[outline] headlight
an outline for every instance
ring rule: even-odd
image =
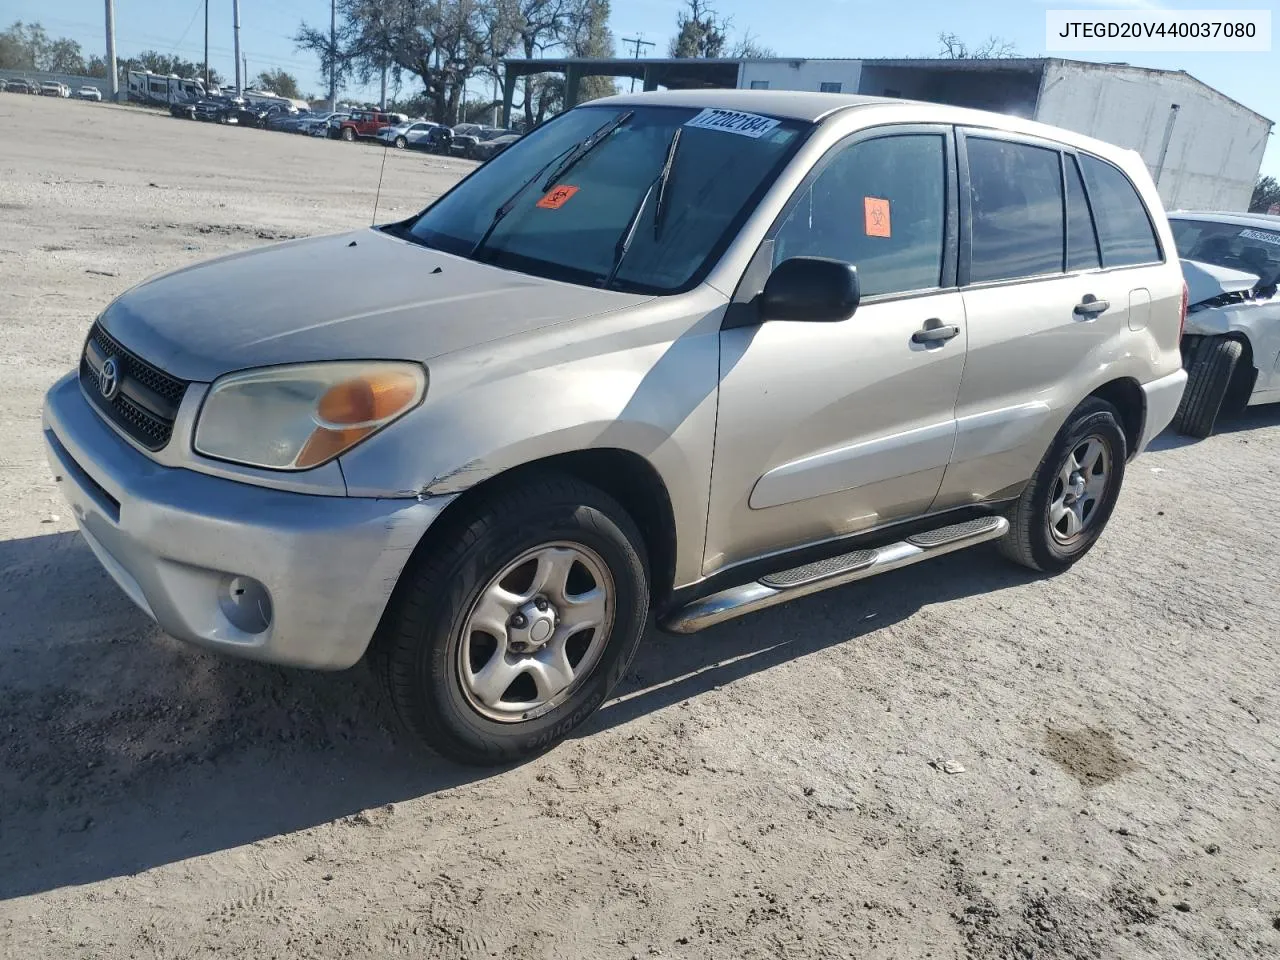
[[[421,365],[406,362],[360,361],[320,363],[266,368],[227,375],[214,382],[204,402],[196,426],[194,446],[199,454],[246,465],[281,470],[303,470],[315,467],[343,453],[417,406],[426,394],[427,374]]]

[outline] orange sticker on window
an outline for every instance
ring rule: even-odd
[[[536,204],[538,208],[555,210],[563,206],[580,189],[576,186],[560,184],[554,187],[543,196]]]
[[[891,226],[890,203],[887,199],[864,197],[864,208],[865,232],[867,236],[887,238],[891,237]]]

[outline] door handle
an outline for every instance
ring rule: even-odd
[[[1099,300],[1094,295],[1088,294],[1083,298],[1082,302],[1076,305],[1073,311],[1077,316],[1091,318],[1098,316],[1108,310],[1110,306],[1108,300]]]
[[[961,329],[955,325],[944,325],[935,319],[926,322],[925,326],[912,334],[912,342],[920,344],[940,344],[957,336]]]

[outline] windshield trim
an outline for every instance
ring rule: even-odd
[[[674,296],[688,292],[702,284],[740,234],[745,223],[820,124],[791,118],[775,118],[796,128],[796,136],[780,154],[775,164],[765,174],[710,247],[703,259],[683,283],[673,288],[617,278],[611,290],[655,296]],[[603,278],[593,272],[580,270],[567,265],[507,252],[501,248],[484,248],[481,257],[471,257],[447,244],[415,235],[416,242],[425,247],[436,249],[489,265],[540,278],[565,282],[600,290]],[[410,233],[431,209],[458,190],[484,167],[482,163],[416,214],[399,222],[378,227],[381,231]],[[612,105],[601,102],[584,105],[557,115],[536,129],[541,129],[581,110],[592,110],[624,112],[637,106]],[[654,103],[645,107],[657,110],[686,111],[697,108]]]

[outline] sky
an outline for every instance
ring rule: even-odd
[[[975,46],[993,34],[1012,42],[1021,56],[1044,56],[1045,12],[1049,9],[1267,9],[1274,15],[1280,0],[933,0],[713,0],[719,13],[732,19],[733,37],[748,32],[780,56],[869,58],[936,55],[939,32],[952,32]],[[1126,62],[1139,66],[1184,70],[1267,118],[1280,122],[1280,37],[1270,53],[1128,53],[1070,54],[1075,58]],[[241,0],[241,40],[251,77],[268,67],[280,67],[297,77],[304,93],[327,94],[327,84],[313,56],[296,50],[292,38],[303,20],[320,27],[328,24],[329,0]],[[116,0],[117,53],[124,57],[149,48],[202,61],[205,0]],[[104,0],[0,0],[0,28],[17,19],[41,22],[52,35],[77,39],[87,55],[104,51]],[[612,24],[620,56],[633,52],[621,39],[638,37],[656,44],[642,55],[665,56],[682,0],[612,0]],[[232,0],[208,0],[210,65],[225,77],[234,77]],[[1273,133],[1261,172],[1280,177],[1280,133]],[[376,98],[377,90],[355,88],[346,92]]]

